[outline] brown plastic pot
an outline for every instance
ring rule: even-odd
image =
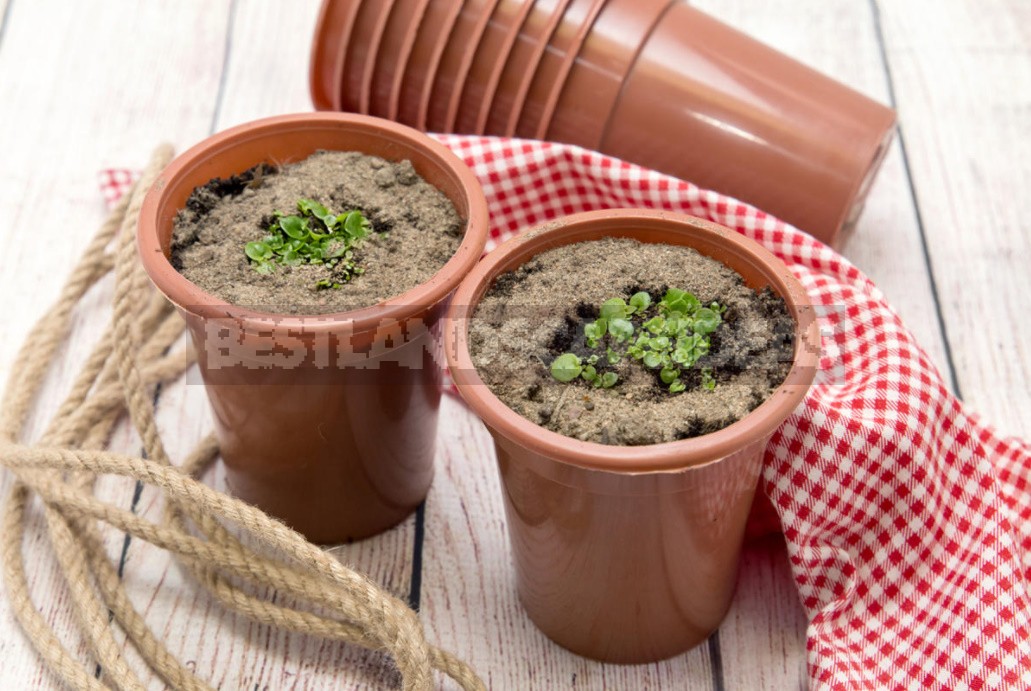
[[[520,115],[535,73],[548,42],[561,21],[569,0],[538,0],[532,4],[532,9],[521,28],[503,69],[498,87],[485,126],[485,133],[498,136],[514,136]]]
[[[742,199],[832,244],[847,221],[855,219],[892,136],[895,116],[892,110],[766,46],[682,2],[674,2],[648,38],[624,84],[599,150]]]
[[[340,72],[340,110],[359,113],[368,114],[369,96],[378,48],[383,35],[394,0],[377,0],[369,2],[353,0],[360,5],[346,50],[346,56]]]
[[[454,127],[455,132],[483,134],[488,114],[494,100],[501,74],[510,55],[515,40],[527,16],[534,6],[534,2],[524,2],[517,0],[502,0],[496,7],[479,42],[460,99]]]
[[[437,0],[430,4],[417,30],[411,53],[405,66],[398,106],[398,120],[423,131],[427,129],[428,111],[432,90],[444,51],[451,39],[462,5],[461,1]]]
[[[781,262],[756,243],[728,229],[700,219],[653,211],[607,210],[574,215],[546,223],[496,248],[464,279],[454,297],[445,331],[445,346],[451,373],[463,398],[485,424],[494,438],[520,599],[533,622],[554,641],[576,653],[601,660],[628,663],[650,662],[677,654],[704,640],[721,622],[731,601],[745,526],[768,438],[803,399],[816,374],[820,342],[818,326],[804,289]],[[631,237],[643,242],[686,245],[735,269],[754,290],[768,286],[784,299],[797,324],[794,363],[782,386],[747,417],[715,433],[675,442],[635,447],[610,446],[563,437],[520,416],[495,397],[477,374],[468,349],[468,322],[481,298],[498,277],[519,267],[537,254],[559,246],[608,237]]]
[[[445,48],[434,81],[427,113],[427,130],[435,132],[453,132],[462,90],[466,81],[477,48],[498,0],[465,0],[457,21]]]
[[[564,14],[560,25],[550,39],[533,78],[516,130],[517,135],[524,138],[541,139],[545,137],[558,100],[571,67],[596,18],[604,5],[606,0],[572,0]]]
[[[309,66],[309,85],[313,103],[317,110],[339,110],[337,101],[339,92],[338,63],[346,48],[345,44],[360,3],[347,0],[324,0],[321,6],[314,35]]]
[[[635,57],[660,17],[675,0],[608,0],[604,5],[574,61],[565,82],[548,126],[547,139],[574,144],[590,149],[597,149],[601,143],[606,119],[598,114],[611,112]]]
[[[473,173],[448,149],[419,132],[389,121],[357,115],[313,113],[267,118],[233,128],[206,139],[176,158],[162,173],[144,200],[138,227],[138,247],[144,267],[157,288],[175,304],[189,327],[215,420],[230,492],[279,518],[320,544],[346,541],[371,536],[403,520],[423,499],[431,482],[441,373],[437,322],[452,291],[481,256],[489,224],[485,199]],[[168,260],[174,219],[195,187],[264,162],[288,163],[322,149],[366,152],[392,160],[410,160],[419,174],[449,197],[467,225],[456,254],[424,284],[369,308],[315,316],[276,314],[234,305],[208,294],[182,276]]]
[[[370,114],[395,120],[397,116],[401,85],[404,74],[404,68],[413,49],[418,29],[429,4],[429,0],[397,0],[391,11],[375,61],[370,108]]]

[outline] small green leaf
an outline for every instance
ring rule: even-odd
[[[715,331],[721,322],[720,315],[716,312],[709,308],[701,308],[695,313],[694,318],[693,330],[699,334],[709,334]]]
[[[715,390],[716,382],[711,368],[701,368],[702,383],[702,387],[709,391]]]
[[[673,288],[669,288],[660,303],[660,307],[664,307],[668,312],[677,312],[689,316],[701,305],[696,297],[689,292]]]
[[[582,369],[580,357],[572,353],[566,353],[559,356],[553,361],[550,369],[553,377],[557,380],[563,382],[568,382],[580,376]]]
[[[297,216],[285,216],[280,219],[279,224],[284,233],[291,238],[296,239],[301,239],[306,238],[309,232],[308,224],[306,220]]]
[[[261,262],[271,256],[272,250],[266,242],[257,241],[245,243],[245,253],[250,260],[257,262]]]
[[[666,325],[666,319],[660,316],[656,316],[648,320],[641,326],[653,334],[658,334],[662,332]]]
[[[609,322],[608,332],[615,338],[617,342],[623,342],[627,341],[633,336],[634,328],[632,324],[629,320],[622,318],[612,318]]]
[[[674,381],[679,378],[680,374],[679,370],[671,368],[663,368],[660,372],[660,379],[666,384],[670,384]]]
[[[343,225],[345,231],[351,238],[358,239],[365,237],[368,233],[368,225],[361,213],[357,211],[353,211],[346,214]]]
[[[585,325],[585,335],[589,347],[596,347],[598,343],[604,336],[608,327],[606,319],[598,319]]]
[[[632,310],[632,313],[639,313],[644,311],[651,305],[651,299],[650,294],[644,291],[641,291],[634,294],[629,301],[629,305]]]
[[[588,382],[594,382],[598,375],[596,369],[593,365],[588,365],[584,367],[581,373],[581,377]]]
[[[654,338],[649,339],[648,344],[650,348],[656,351],[661,351],[669,348],[670,340],[667,336],[659,336]]]
[[[623,357],[617,352],[610,347],[606,351],[606,357],[609,364],[616,364],[620,362]]]
[[[686,384],[681,380],[679,379],[672,382],[669,386],[669,391],[672,393],[678,393],[684,391],[686,388]]]
[[[603,302],[600,308],[600,317],[604,319],[620,319],[628,317],[627,306],[624,300],[620,298],[612,298]]]
[[[654,368],[659,367],[661,363],[661,359],[658,353],[652,352],[646,352],[643,357],[643,361],[646,366],[650,368]]]
[[[345,256],[348,252],[346,243],[339,241],[335,241],[326,244],[325,246],[321,248],[323,258],[337,258]]]
[[[300,199],[297,203],[297,208],[303,215],[312,216],[319,218],[329,214],[329,213],[325,206],[318,202],[310,199]]]
[[[600,386],[603,388],[611,388],[617,383],[618,379],[618,375],[614,372],[609,371],[603,374],[600,379]]]

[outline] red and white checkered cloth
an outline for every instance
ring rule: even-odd
[[[448,135],[437,137],[470,165],[484,186],[493,224],[488,248],[535,224],[574,212],[613,207],[657,208],[699,216],[726,225],[759,242],[784,260],[822,310],[823,353],[820,373],[805,402],[775,433],[766,454],[762,488],[779,515],[800,597],[808,615],[808,671],[815,688],[1031,688],[1031,445],[1016,438],[1003,439],[950,394],[937,370],[875,286],[842,256],[813,238],[748,205],[682,181],[579,148],[548,143]],[[101,173],[105,198],[111,203],[132,184],[131,171],[114,170]]]

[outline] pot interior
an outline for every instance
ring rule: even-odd
[[[162,251],[168,256],[175,217],[195,188],[216,177],[225,177],[242,172],[262,162],[278,166],[301,160],[320,150],[356,151],[393,161],[410,160],[419,175],[446,195],[454,205],[460,217],[468,223],[470,216],[470,200],[459,178],[445,161],[434,152],[408,141],[401,135],[381,125],[358,121],[346,122],[299,122],[292,124],[261,125],[237,131],[234,136],[228,136],[209,148],[206,155],[195,156],[173,176],[158,181],[168,186],[157,211],[158,237]]]
[[[712,462],[772,433],[803,399],[815,376],[819,360],[820,334],[813,308],[803,287],[779,259],[751,240],[723,226],[697,218],[665,212],[625,209],[613,209],[578,214],[543,224],[492,252],[460,286],[452,306],[451,323],[446,330],[447,350],[452,376],[465,400],[494,433],[530,450],[536,457],[553,459],[584,469],[635,473],[678,471]],[[511,410],[489,390],[476,371],[468,347],[468,326],[479,302],[498,277],[519,267],[536,255],[557,247],[610,237],[629,238],[648,243],[688,246],[738,272],[748,287],[758,292],[767,287],[782,298],[796,323],[793,365],[777,391],[748,415],[721,430],[687,439],[644,446],[613,446],[569,438],[541,427]]]

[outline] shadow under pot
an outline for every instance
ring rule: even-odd
[[[605,210],[574,215],[544,224],[492,251],[463,281],[455,295],[444,332],[450,371],[463,398],[488,427],[495,443],[519,597],[531,620],[551,639],[575,653],[609,662],[642,663],[677,655],[706,639],[719,625],[730,606],[746,523],[769,437],[803,400],[817,370],[820,340],[818,326],[804,289],[780,260],[754,242],[722,226],[693,217],[641,210]],[[756,301],[758,312],[779,310],[772,341],[780,341],[780,350],[748,355],[776,378],[766,380],[764,400],[746,399],[736,421],[651,420],[696,400],[734,401],[750,376],[733,345],[749,328],[742,301]],[[710,265],[730,283],[708,283],[693,269]],[[685,355],[696,334],[706,341],[704,358]],[[687,330],[677,338],[665,338],[663,329]],[[604,417],[621,408],[624,416]]]
[[[138,247],[142,263],[154,284],[176,307],[188,325],[212,410],[230,492],[280,519],[316,543],[336,543],[369,537],[400,522],[424,500],[432,478],[442,367],[439,320],[454,289],[478,260],[484,248],[488,220],[484,195],[472,172],[448,149],[416,130],[377,118],[335,113],[315,113],[273,117],[238,126],[209,138],[177,157],[162,173],[144,200],[138,228]],[[256,184],[272,185],[264,171],[275,165],[275,178],[318,152],[352,152],[384,160],[376,165],[402,166],[445,196],[456,218],[452,231],[457,248],[427,279],[392,297],[342,310],[332,303],[313,309],[283,300],[282,307],[241,305],[210,293],[187,279],[171,259],[183,241],[175,231],[185,208],[196,217],[196,191],[217,179],[227,196],[250,196]],[[253,221],[256,237],[271,244],[286,215],[298,215],[310,231],[304,242],[359,227],[348,211],[335,218],[327,208],[302,209],[283,208]],[[322,267],[286,267],[297,259],[282,253],[271,260],[274,275]],[[241,245],[238,272],[250,272],[255,259]],[[369,264],[354,281],[370,278],[377,267]],[[317,295],[333,294],[332,284]]]

